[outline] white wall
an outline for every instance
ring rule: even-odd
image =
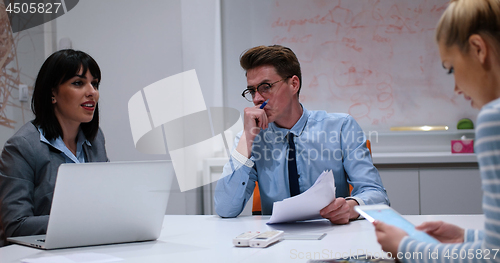
[[[252,106],[252,104],[244,99],[241,95],[242,91],[246,88],[246,81],[245,72],[239,64],[239,57],[244,51],[252,47],[252,39],[253,33],[251,25],[251,20],[256,18],[258,14],[254,13],[252,8],[251,1],[241,0],[228,0],[222,2],[222,29],[223,67],[224,89],[224,100],[225,106],[235,108],[242,112],[244,108]]]
[[[182,43],[183,69],[186,70],[196,69],[196,70],[205,101],[207,107],[219,107],[223,106],[222,70],[221,51],[221,28],[220,5],[219,0],[181,0],[182,22]]]
[[[100,87],[100,107],[101,127],[106,135],[108,155],[112,161],[120,161],[154,159],[164,159],[164,156],[147,156],[135,150],[132,140],[128,115],[128,101],[132,95],[146,86],[165,77],[182,72],[182,55],[180,1],[145,1],[138,5],[137,1],[99,0],[79,1],[77,6],[67,14],[57,19],[57,40],[67,36],[72,42],[72,47],[90,54],[98,63],[102,72],[102,81]]]

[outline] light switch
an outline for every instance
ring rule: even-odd
[[[22,102],[27,102],[28,100],[28,85],[24,84],[20,84],[19,87],[19,101]]]

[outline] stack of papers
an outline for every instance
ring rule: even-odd
[[[336,191],[334,177],[331,170],[329,171],[324,171],[317,179],[313,186],[303,193],[299,195],[285,199],[282,201],[274,202],[273,207],[273,212],[271,217],[267,224],[272,224],[279,223],[300,221],[305,220],[321,218],[319,211],[335,200],[335,193]]]

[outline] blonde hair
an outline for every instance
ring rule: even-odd
[[[436,33],[436,39],[438,43],[444,43],[448,48],[456,44],[463,52],[468,51],[469,45],[468,41],[470,36],[474,34],[479,34],[484,37],[489,37],[496,41],[495,49],[500,47],[500,0],[451,0],[447,8],[441,17],[438,23]]]

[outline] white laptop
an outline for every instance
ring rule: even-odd
[[[43,249],[50,249],[85,246],[141,241],[156,240],[160,234],[173,179],[175,175],[171,161],[146,161],[142,162],[122,162],[67,164],[63,164],[59,167],[46,235],[7,238],[9,242],[21,244]]]

